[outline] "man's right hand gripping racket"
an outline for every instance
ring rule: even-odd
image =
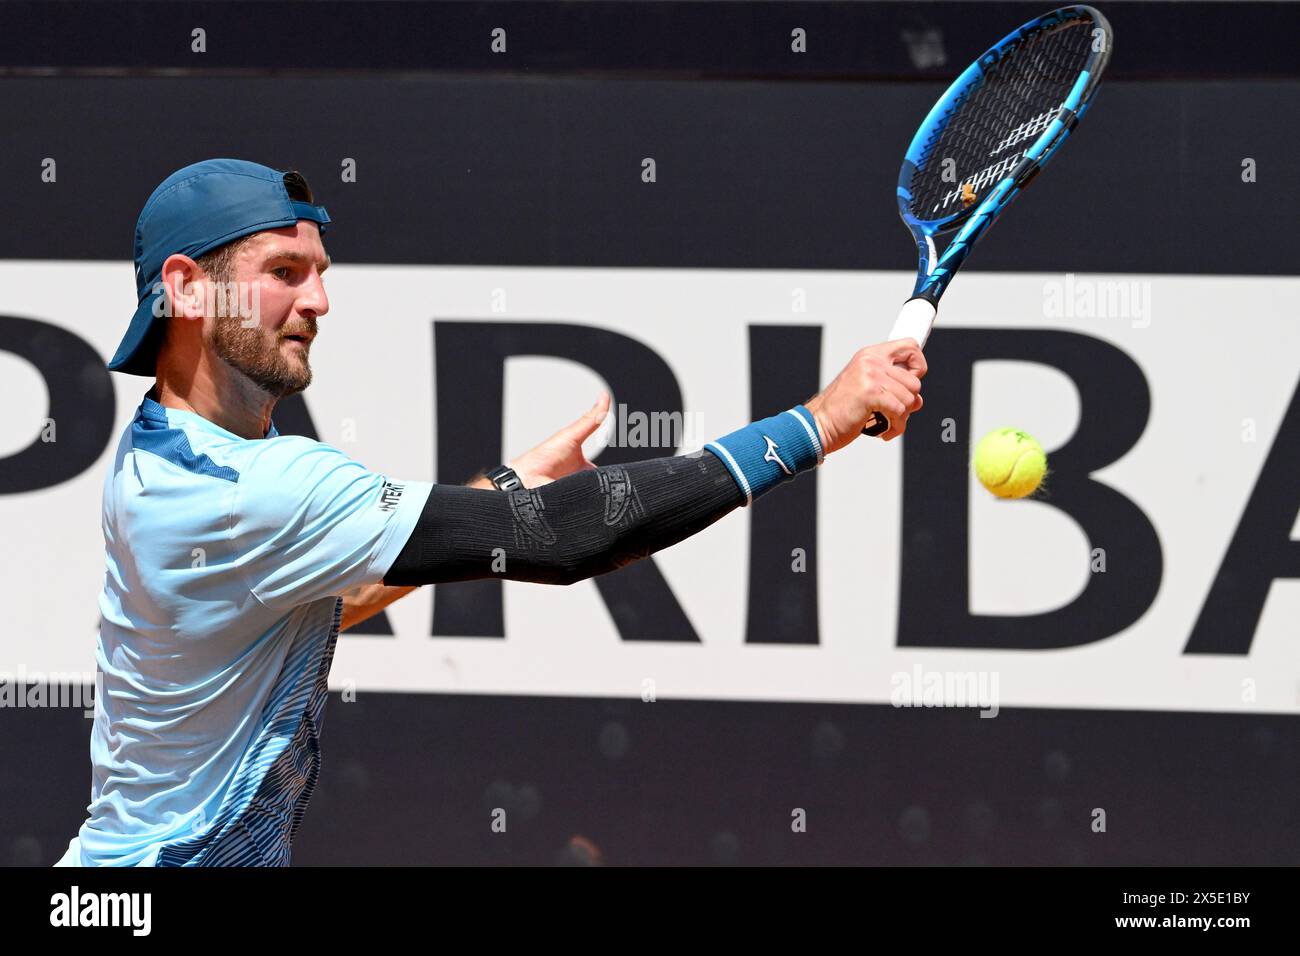
[[[904,305],[888,339],[913,338],[924,348],[945,289],[983,233],[1051,158],[1086,112],[1110,57],[1112,32],[1107,20],[1091,6],[1075,5],[1054,10],[1021,26],[979,57],[952,84],[927,115],[906,152],[898,180],[897,197],[901,217],[914,236],[920,256],[913,296]],[[887,432],[890,422],[878,411],[862,432],[874,436]],[[933,238],[960,229],[938,259]]]

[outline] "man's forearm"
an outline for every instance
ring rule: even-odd
[[[701,452],[693,456],[656,459],[581,472],[533,489],[503,492],[452,486],[435,486],[413,534],[383,581],[391,586],[495,578],[565,585],[617,568],[687,537],[745,502],[728,470],[711,453]]]
[[[500,493],[435,485],[412,535],[383,581],[391,586],[495,578],[565,585],[616,569],[694,535],[729,512],[821,461],[820,445],[811,415],[802,406],[732,433],[693,455],[661,458],[579,472],[537,488]]]

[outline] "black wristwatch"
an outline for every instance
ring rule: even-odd
[[[512,491],[524,488],[521,480],[515,471],[507,465],[501,465],[487,472],[484,476],[500,491]]]

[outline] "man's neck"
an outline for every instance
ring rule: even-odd
[[[210,381],[175,381],[160,369],[153,392],[156,401],[165,407],[190,411],[228,431],[247,439],[260,439],[267,435],[276,399],[246,379],[236,374],[218,388]]]

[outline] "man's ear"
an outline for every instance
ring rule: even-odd
[[[205,315],[206,277],[198,265],[191,258],[175,253],[164,262],[160,279],[165,286],[170,316],[201,321]]]

